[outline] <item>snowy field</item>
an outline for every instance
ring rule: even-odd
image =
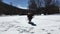
[[[60,15],[35,15],[33,19],[32,18],[32,22],[33,22],[38,26],[33,26],[29,24],[28,23],[27,16],[26,15],[22,16],[16,15],[14,16],[0,16],[0,34],[60,34]]]

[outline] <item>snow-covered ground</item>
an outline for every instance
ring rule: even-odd
[[[22,16],[16,15],[14,16],[0,16],[0,34],[60,34],[60,15],[35,15],[33,19],[32,18],[32,22],[33,22],[38,26],[33,26],[29,24],[28,25],[28,20],[26,15]]]

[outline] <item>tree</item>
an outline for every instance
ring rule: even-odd
[[[29,0],[29,6],[28,7],[30,12],[35,13],[36,13],[37,6],[34,0]]]
[[[45,7],[48,7],[52,2],[52,0],[44,0],[45,2]]]
[[[29,3],[29,7],[28,5],[29,9],[34,10],[38,7],[37,6],[34,0],[30,0]]]
[[[54,0],[45,0],[45,13],[50,14],[58,13],[58,6],[56,6],[56,1]]]
[[[48,14],[58,13],[58,5],[57,7],[58,2],[55,0],[30,0],[29,3],[29,9],[35,11],[33,10],[37,10],[36,13],[40,13],[41,15],[41,13]],[[42,7],[43,2],[46,2],[44,3],[45,7]]]

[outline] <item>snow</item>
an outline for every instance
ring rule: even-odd
[[[28,20],[26,15],[23,16],[19,15],[21,16],[17,15],[13,15],[15,16],[0,16],[0,34],[60,34],[60,15],[35,15],[33,19],[32,18],[32,22],[36,24],[38,26],[33,26],[29,24],[28,25]]]

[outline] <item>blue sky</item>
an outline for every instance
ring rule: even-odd
[[[8,4],[10,4],[10,2],[12,2],[14,6],[24,9],[27,9],[28,5],[28,0],[4,0],[2,1]],[[58,0],[59,1],[60,3],[60,0]]]
[[[28,0],[4,0],[2,1],[8,4],[10,4],[11,1],[15,7],[16,5],[17,7],[27,9],[28,4]]]

